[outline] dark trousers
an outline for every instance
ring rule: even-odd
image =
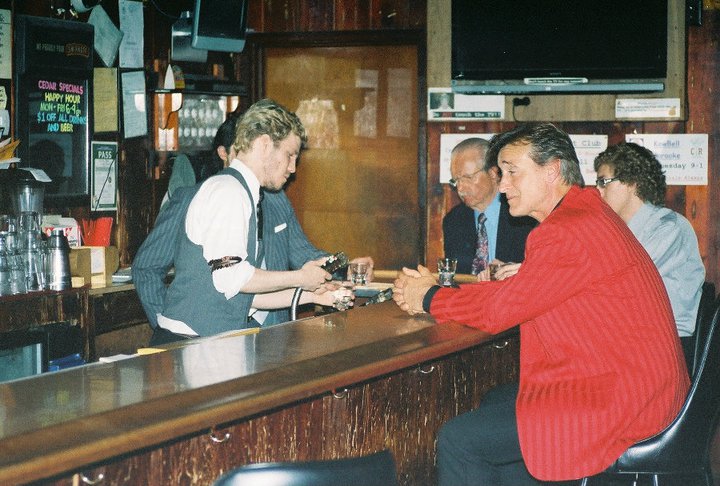
[[[485,395],[478,409],[459,416],[447,422],[439,432],[437,448],[438,478],[440,486],[476,485],[481,486],[510,486],[539,485],[544,484],[530,476],[525,466],[521,453],[518,436],[515,406],[518,390],[518,384],[510,384],[496,387]]]
[[[185,336],[174,333],[159,326],[153,327],[153,333],[150,339],[149,346],[151,347],[158,346],[184,340],[191,339],[187,336]]]
[[[542,482],[531,476],[524,463],[519,444],[515,405],[518,392],[518,383],[498,386],[486,394],[478,409],[459,416],[445,423],[439,433],[437,449],[438,479],[439,486],[522,486],[531,485],[576,486],[580,484],[580,480],[575,480],[556,482]],[[591,482],[590,484],[608,486],[606,482]]]

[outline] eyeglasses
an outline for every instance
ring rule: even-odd
[[[619,179],[618,177],[614,177],[612,178],[597,178],[596,180],[596,184],[597,188],[604,188],[610,183]]]
[[[459,176],[457,178],[453,178],[449,180],[449,184],[454,188],[457,188],[458,184],[463,180],[469,181],[473,179],[476,175],[482,171],[484,170],[482,168],[470,174]]]

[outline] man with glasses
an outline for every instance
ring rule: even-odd
[[[495,335],[518,325],[520,333],[519,383],[498,386],[483,397],[477,409],[454,418],[443,426],[436,442],[439,486],[469,485],[506,486],[540,485],[542,481],[570,481],[601,473],[632,445],[663,430],[677,415],[689,390],[689,378],[664,284],[650,257],[617,214],[604,202],[595,188],[584,188],[578,159],[570,137],[552,124],[521,125],[492,139],[487,159],[496,161],[502,172],[499,189],[507,198],[512,216],[530,216],[540,222],[527,239],[526,258],[516,274],[506,279],[465,284],[458,288],[440,287],[428,268],[403,269],[393,288],[393,300],[410,315],[429,312],[439,325],[461,323]]]
[[[495,260],[507,263],[513,262],[517,264],[523,261],[527,236],[537,223],[528,217],[516,218],[510,215],[506,199],[498,192],[499,174],[497,166],[488,166],[485,157],[489,145],[486,140],[479,138],[468,138],[457,145],[451,152],[451,186],[455,188],[462,203],[454,207],[443,219],[444,252],[446,257],[457,258],[457,272],[469,274],[480,274],[480,278],[485,280],[489,279],[487,264]]]
[[[634,143],[622,143],[608,148],[596,157],[594,167],[597,173],[597,186],[603,199],[623,220],[651,257],[661,275],[671,303],[676,325],[687,359],[691,359],[694,353],[691,337],[695,328],[698,309],[705,277],[705,269],[699,251],[697,237],[689,221],[680,214],[664,206],[666,189],[665,177],[660,163],[650,150]]]

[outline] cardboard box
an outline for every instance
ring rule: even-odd
[[[94,285],[106,285],[112,283],[112,276],[119,266],[119,255],[117,247],[111,246],[106,247],[98,246],[81,246],[71,248],[70,255],[71,276],[76,277],[83,277],[85,282]]]

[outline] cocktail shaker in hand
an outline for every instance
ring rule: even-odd
[[[68,241],[62,228],[54,228],[47,242],[47,281],[50,290],[63,290],[71,287],[71,273],[69,259],[69,254],[70,250]]]

